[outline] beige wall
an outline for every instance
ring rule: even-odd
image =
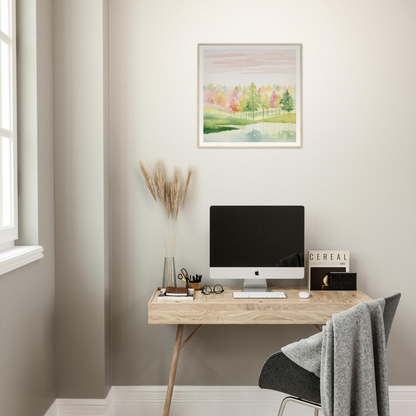
[[[415,122],[416,69],[414,20],[416,4],[403,0],[396,2],[281,2],[262,0],[254,5],[233,0],[217,1],[144,2],[132,0],[109,1],[110,28],[108,32],[108,0],[80,1],[18,0],[21,56],[19,102],[22,169],[20,173],[22,243],[40,243],[45,249],[45,258],[0,277],[0,410],[10,416],[43,415],[55,397],[104,397],[111,383],[110,359],[112,359],[112,385],[162,385],[167,383],[175,328],[147,325],[147,302],[155,286],[161,283],[163,252],[157,214],[138,170],[139,157],[150,166],[160,156],[171,171],[175,162],[184,170],[191,161],[196,168],[180,228],[176,253],[177,265],[203,274],[208,284],[207,214],[209,205],[218,203],[303,204],[306,208],[306,249],[350,249],[353,269],[359,273],[359,288],[375,298],[401,290],[403,296],[389,344],[390,385],[416,385],[416,336],[412,323],[416,309],[412,259],[416,248],[414,210],[416,201]],[[244,150],[197,149],[196,124],[197,43],[303,43],[303,101],[304,145],[302,149]],[[178,385],[255,385],[264,358],[285,344],[316,332],[311,327],[221,326],[204,328],[184,350],[177,376]],[[54,349],[55,295],[54,226],[56,230],[56,353]],[[110,342],[110,266],[112,274],[112,353]],[[175,91],[181,91],[181,105],[175,105]],[[27,154],[36,154],[35,162],[28,163]],[[110,241],[110,190],[111,194],[111,237]],[[109,149],[111,120],[111,163]],[[35,170],[39,181],[32,181]],[[111,95],[111,119],[108,115]]]
[[[43,416],[55,398],[54,371],[54,311],[55,307],[54,252],[53,116],[52,63],[52,0],[17,0],[18,40],[18,104],[19,118],[18,122],[19,170],[19,219],[20,223],[19,244],[41,244],[44,249],[44,258],[18,269],[0,276],[0,414],[10,416]]]
[[[306,249],[345,249],[351,252],[352,270],[358,272],[359,288],[375,298],[401,291],[403,295],[389,344],[389,382],[394,385],[416,385],[416,333],[414,329],[416,281],[414,274],[416,182],[416,120],[415,116],[416,68],[414,18],[416,14],[416,3],[407,1],[272,1],[244,2],[233,0],[192,0],[147,2],[131,0],[110,1],[111,76],[112,301],[113,385],[162,385],[167,383],[175,329],[169,326],[148,326],[147,321],[147,302],[156,285],[161,284],[163,251],[157,214],[139,171],[139,157],[151,167],[159,156],[170,171],[175,163],[185,170],[189,162],[193,163],[195,172],[179,233],[176,254],[177,266],[202,274],[208,284],[207,214],[210,204],[303,204],[306,208]],[[303,47],[303,148],[262,150],[197,149],[197,43],[301,43]],[[285,344],[316,332],[314,327],[220,326],[204,328],[184,350],[177,376],[177,384],[228,385],[255,385],[261,365],[267,356]]]
[[[57,396],[61,398],[102,398],[106,396],[111,385],[110,362],[110,299],[109,206],[109,153],[108,74],[108,0],[54,1],[54,115],[55,155],[55,216],[56,238],[56,378]]]

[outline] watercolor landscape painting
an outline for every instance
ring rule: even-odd
[[[199,88],[198,131],[198,147],[301,147],[301,45],[198,45],[199,72],[198,77]]]

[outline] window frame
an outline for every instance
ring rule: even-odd
[[[11,167],[11,196],[10,200],[11,208],[11,224],[0,228],[0,251],[14,246],[14,242],[18,237],[18,212],[17,189],[17,99],[17,84],[16,79],[17,75],[16,66],[16,0],[8,0],[9,6],[9,20],[10,36],[3,32],[0,26],[0,40],[9,45],[9,56],[10,90],[10,130],[5,129],[0,125],[0,136],[10,138],[12,144],[10,161]]]
[[[9,6],[9,18],[10,27],[9,36],[0,31],[0,39],[10,45],[9,54],[11,84],[10,93],[10,110],[11,114],[10,125],[11,130],[4,129],[0,126],[0,134],[11,138],[12,142],[11,149],[12,154],[10,158],[11,164],[12,179],[10,182],[11,194],[11,226],[7,226],[0,228],[0,276],[40,259],[44,257],[43,251],[43,247],[39,245],[16,245],[18,237],[18,145],[17,125],[18,123],[17,102],[17,23],[16,0],[8,0]],[[39,243],[36,240],[35,244]],[[25,87],[23,82],[23,88]]]

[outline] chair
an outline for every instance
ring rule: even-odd
[[[320,384],[320,378],[296,364],[279,351],[268,358],[262,368],[259,378],[259,387],[263,389],[270,389],[279,391],[291,395],[282,401],[279,411],[278,416],[282,416],[287,403],[292,401],[314,408],[314,416],[318,416],[319,409],[321,409]],[[383,315],[386,344],[388,339],[394,317],[401,295],[399,293],[385,299],[385,306]]]

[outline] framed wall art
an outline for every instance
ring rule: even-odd
[[[247,148],[263,148],[268,147],[285,148],[302,146],[302,107],[301,103],[302,91],[301,79],[302,69],[301,55],[302,49],[300,44],[198,44],[198,147],[203,148]]]

